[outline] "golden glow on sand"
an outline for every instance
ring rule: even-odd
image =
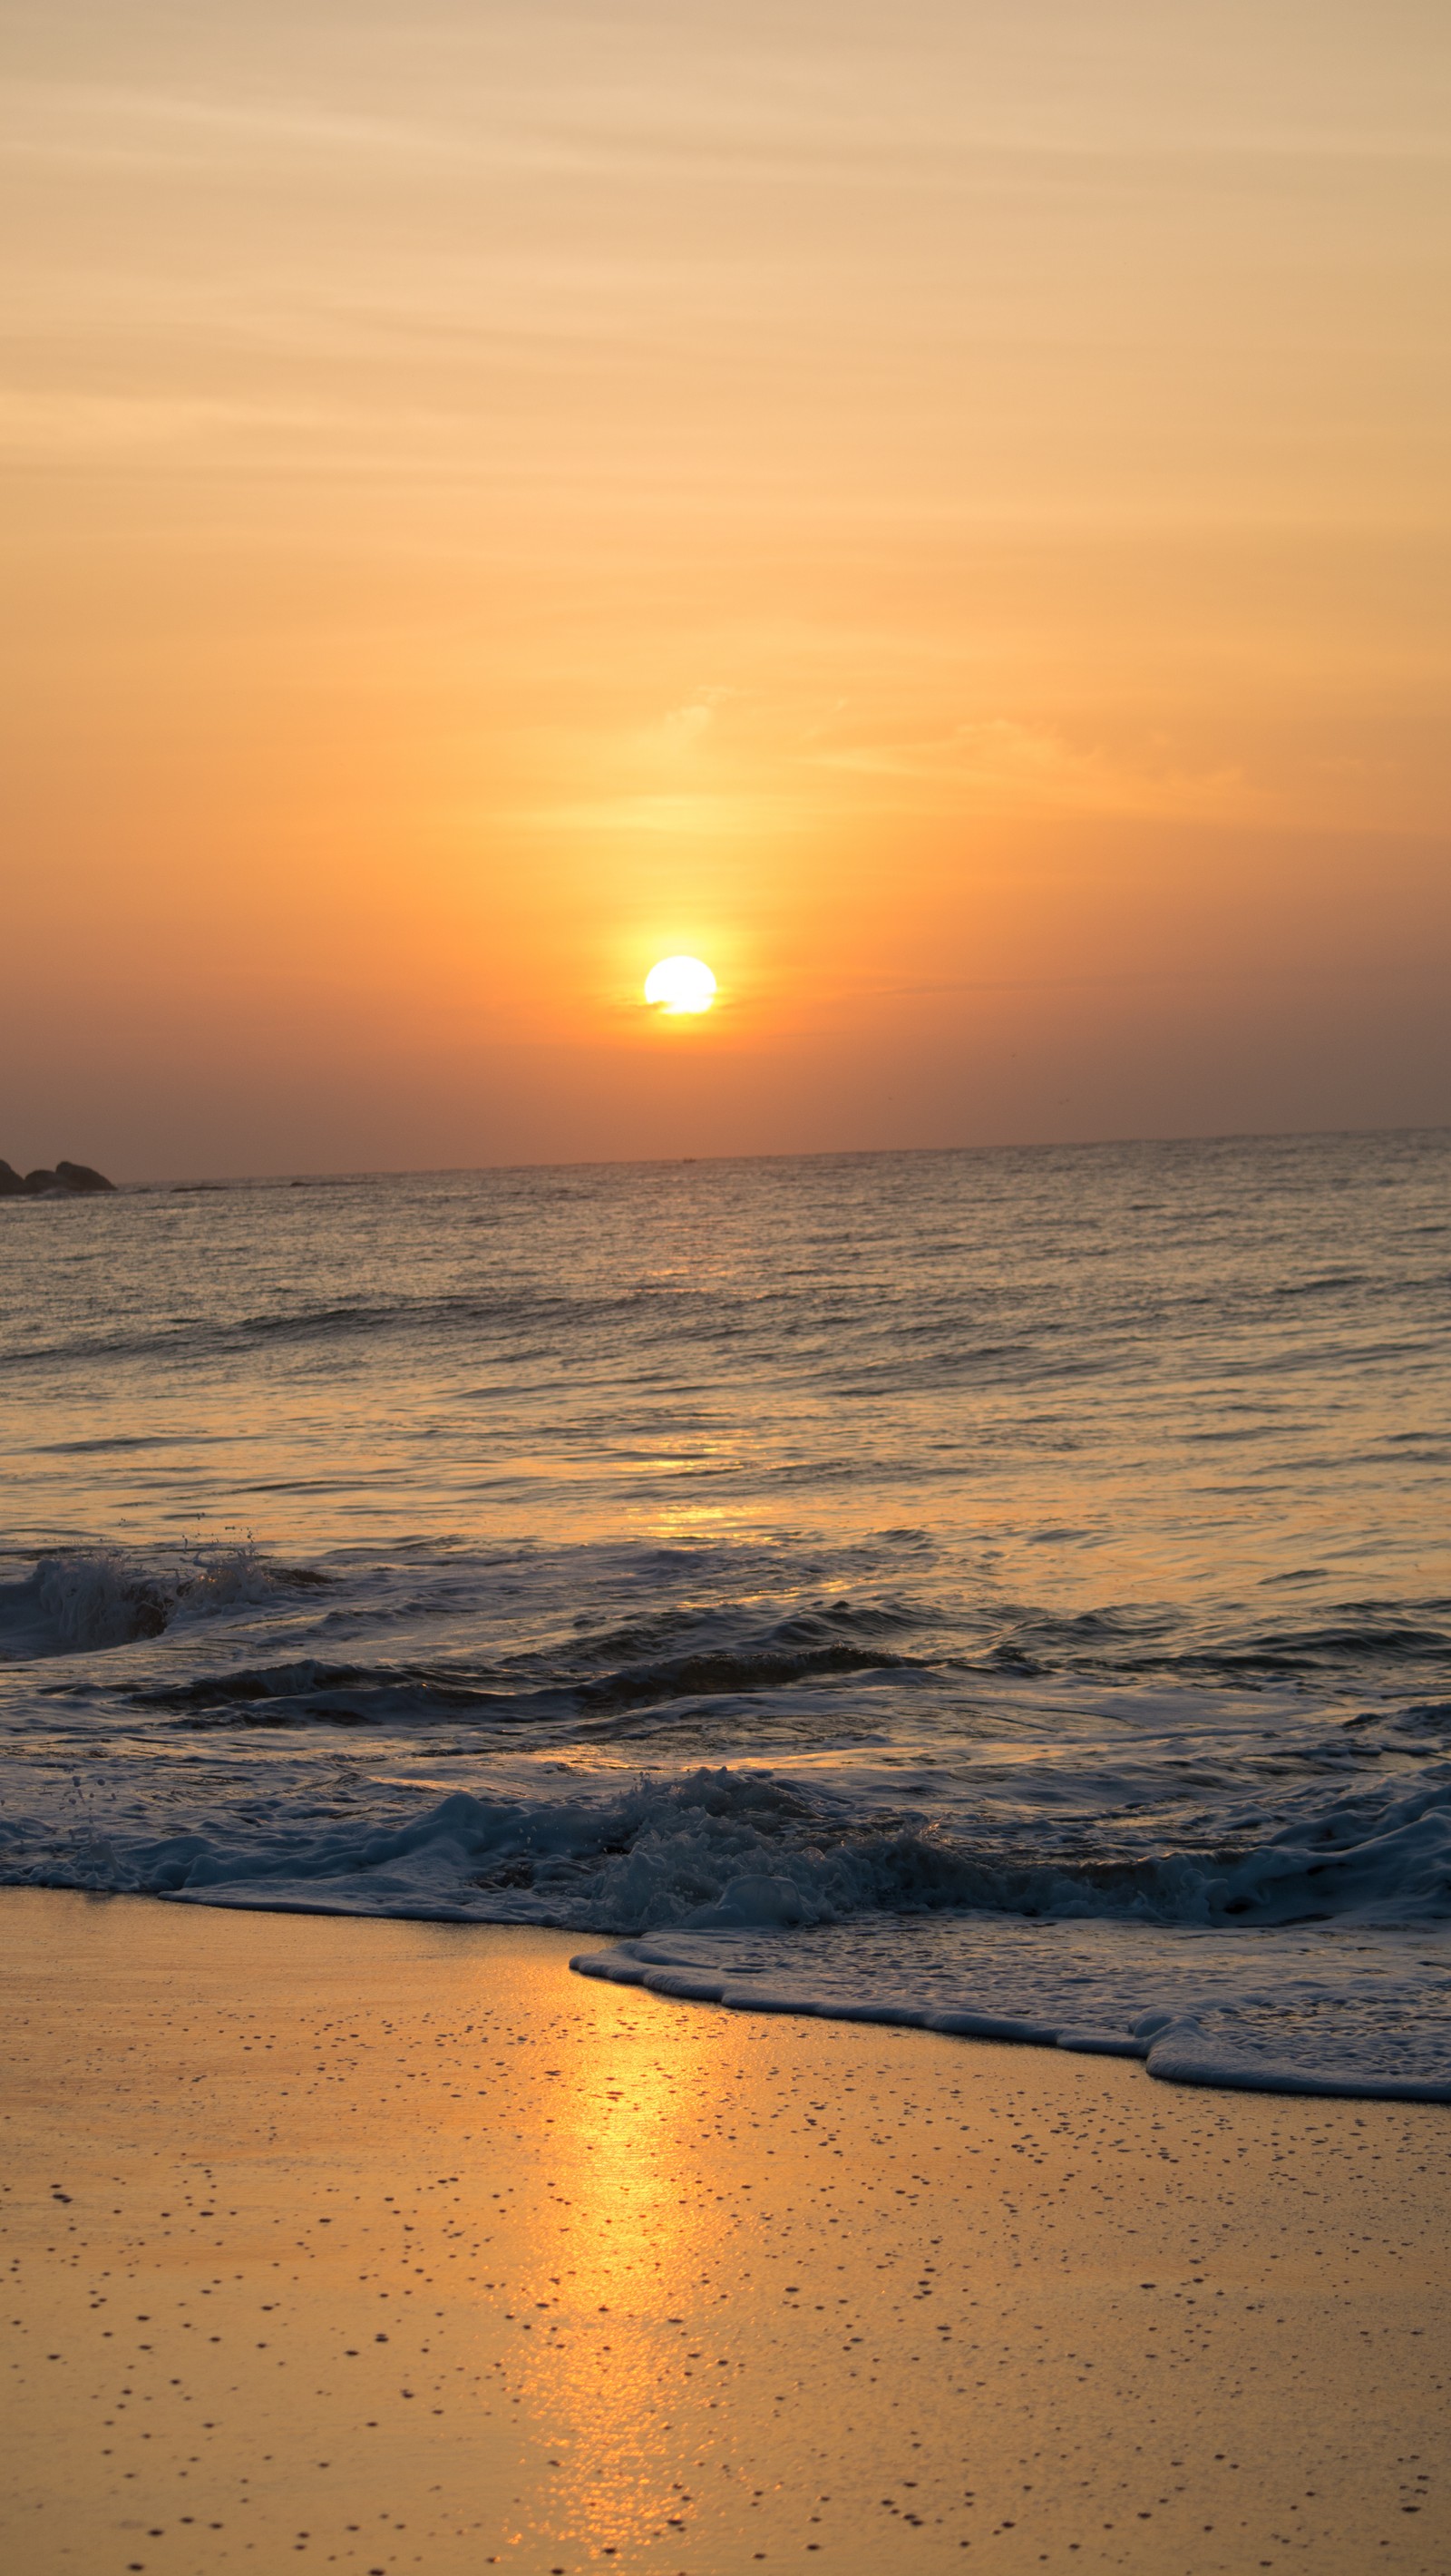
[[[709,1010],[717,993],[716,978],[708,966],[696,958],[677,955],[660,960],[649,972],[644,987],[645,1002],[668,1015],[699,1014]]]

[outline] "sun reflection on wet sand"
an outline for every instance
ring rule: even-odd
[[[719,2448],[723,2436],[693,2420],[686,2438],[679,2419],[716,2411],[718,2400],[682,2396],[678,2408],[665,2403],[665,2374],[674,2370],[682,2330],[698,2308],[701,2278],[710,2273],[719,2213],[704,2199],[697,2169],[699,2126],[729,2087],[724,2062],[691,2046],[691,2034],[661,2026],[643,2044],[603,2018],[557,2079],[553,2201],[562,2218],[557,2247],[541,2249],[526,2286],[537,2328],[521,2384],[560,2470],[544,2498],[543,2530],[564,2549],[588,2543],[617,2553],[626,2564],[638,2548],[664,2537],[681,2509],[681,2464],[695,2464],[702,2441]]]
[[[547,1932],[213,1913],[24,1890],[5,1906],[8,2196],[0,2216],[20,2333],[6,2407],[14,2493],[0,2493],[0,2555],[37,2576],[141,2563],[151,2576],[205,2576],[244,2547],[269,2571],[298,2555],[347,2570],[730,2576],[806,2563],[851,2576],[907,2565],[928,2576],[990,2556],[997,2576],[1036,2576],[1043,2565],[1204,2576],[1250,2564],[1286,2528],[1329,2576],[1359,2576],[1394,2541],[1397,2576],[1440,2576],[1429,2480],[1445,2405],[1437,2375],[1448,2329],[1443,2114],[1435,2105],[1315,2102],[1153,2087],[1117,2061],[697,2008],[567,1974],[568,1943]]]

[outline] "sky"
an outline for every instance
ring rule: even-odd
[[[65,1155],[135,1178],[1451,1123],[1451,455],[1451,16],[1432,0],[505,0],[2,0],[5,571],[5,1005],[0,1017],[0,1152],[23,1168]],[[708,1015],[664,1019],[641,999],[648,967],[675,951],[706,959],[720,988]]]

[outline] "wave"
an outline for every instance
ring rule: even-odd
[[[977,1655],[949,1654],[942,1660],[962,1669],[1007,1668],[1030,1674],[1057,1672],[1148,1679],[1272,1680],[1302,1676],[1349,1676],[1376,1662],[1390,1667],[1445,1659],[1451,1651],[1451,1600],[1438,1596],[1419,1601],[1370,1599],[1327,1604],[1302,1624],[1285,1623],[1198,1635],[1181,1610],[1110,1606],[1060,1618],[1029,1605],[1004,1605],[976,1622],[1005,1630]]]
[[[1446,1660],[1447,1602],[1345,1604],[1334,1617],[1203,1641],[1186,1635],[1183,1614],[1161,1609],[1108,1609],[1058,1617],[1018,1604],[947,1609],[893,1596],[808,1602],[764,1621],[759,1600],[698,1600],[598,1630],[556,1621],[548,1638],[513,1653],[457,1651],[398,1661],[307,1654],[125,1685],[128,1700],[193,1728],[335,1724],[395,1729],[475,1719],[518,1727],[536,1719],[554,1736],[570,1722],[600,1742],[657,1712],[703,1732],[719,1724],[721,1750],[735,1747],[743,1727],[793,1715],[816,1693],[822,1723],[851,1682],[886,1685],[968,1723],[964,1690],[985,1682],[984,1708],[1006,1687],[1039,1677],[1140,1691],[1158,1684],[1227,1682],[1248,1692],[1305,1680],[1359,1691]],[[0,1653],[12,1653],[136,1641],[170,1625],[181,1602],[218,1609],[323,1584],[312,1569],[275,1567],[247,1548],[165,1570],[114,1550],[50,1562],[34,1578],[39,1591],[75,1593],[76,1603],[27,1649],[22,1616],[34,1613],[37,1590],[0,1588]],[[440,1563],[441,1590],[424,1612],[474,1626],[496,1601],[498,1566]],[[329,1624],[360,1628],[399,1615],[394,1589],[364,1593],[340,1577],[343,1604]],[[653,1581],[697,1575],[707,1587],[720,1569],[685,1557],[666,1569],[654,1558],[629,1570]],[[1334,1723],[1363,1729],[1405,1723],[1405,1712],[1386,1705]]]
[[[767,1771],[725,1767],[613,1787],[534,1773],[533,1793],[482,1797],[463,1790],[420,1807],[383,1782],[360,1783],[362,1811],[320,1816],[317,1800],[247,1809],[179,1832],[135,1835],[86,1812],[44,1830],[12,1820],[0,1830],[0,1878],[8,1883],[136,1892],[205,1906],[478,1923],[527,1922],[607,1935],[611,1946],[576,1957],[580,1971],[729,2007],[914,2024],[945,2033],[1010,2038],[1144,2058],[1152,2074],[1208,2083],[1451,2101],[1451,1764],[1411,1785],[1345,1794],[1278,1832],[1230,1851],[1163,1850],[1136,1860],[1027,1859],[972,1847],[910,1813],[869,1818]],[[1353,1941],[1329,1939],[1332,1922],[1355,1922]]]
[[[970,1910],[1039,1923],[1090,1920],[1185,1926],[1282,1926],[1335,1919],[1398,1925],[1451,1921],[1451,1762],[1319,1802],[1273,1833],[1216,1848],[1168,1847],[1142,1853],[1060,1853],[1041,1857],[970,1841],[910,1810],[864,1816],[847,1802],[763,1769],[703,1768],[672,1778],[639,1778],[623,1794],[593,1777],[573,1794],[485,1796],[462,1790],[398,1819],[367,1813],[342,1818],[321,1832],[282,1806],[177,1838],[53,1831],[30,1857],[37,1884],[106,1884],[118,1890],[314,1910],[535,1922],[618,1933],[765,1920],[745,1890],[769,1887],[772,1922],[815,1926],[872,1914]]]
[[[122,1646],[161,1635],[181,1616],[202,1617],[270,1601],[281,1591],[317,1584],[323,1579],[306,1568],[282,1569],[269,1565],[251,1541],[186,1543],[174,1556],[148,1559],[112,1547],[62,1552],[40,1558],[29,1578],[0,1586],[0,1660],[13,1661]]]
[[[186,1358],[337,1339],[402,1333],[527,1335],[527,1350],[511,1341],[511,1357],[557,1357],[562,1342],[614,1330],[630,1320],[667,1316],[673,1336],[688,1340],[702,1336],[714,1346],[745,1328],[723,1313],[708,1288],[649,1284],[602,1294],[541,1293],[532,1287],[425,1297],[399,1295],[383,1301],[343,1299],[157,1326],[132,1332],[82,1332],[68,1338],[35,1340],[6,1352],[9,1367],[69,1361],[91,1366],[99,1359]],[[747,1301],[745,1314],[765,1332],[756,1311],[761,1298]],[[690,1333],[687,1318],[700,1317],[699,1336]]]
[[[392,1731],[486,1715],[534,1716],[560,1698],[556,1692],[521,1693],[475,1680],[470,1672],[436,1665],[362,1665],[306,1657],[266,1667],[246,1666],[180,1683],[136,1687],[125,1694],[131,1704],[175,1715],[176,1722],[193,1730],[309,1725],[374,1726]]]
[[[650,1659],[594,1676],[562,1676],[536,1681],[493,1665],[434,1663],[404,1665],[332,1663],[310,1658],[131,1689],[126,1695],[132,1703],[171,1712],[192,1728],[319,1723],[411,1727],[475,1717],[514,1721],[606,1718],[703,1701],[720,1704],[847,1677],[933,1668],[906,1655],[827,1639],[814,1644],[769,1641],[704,1649]]]

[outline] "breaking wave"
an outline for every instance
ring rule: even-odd
[[[1141,1855],[1032,1858],[968,1845],[919,1815],[862,1817],[767,1771],[702,1768],[672,1780],[642,1779],[614,1795],[596,1781],[574,1795],[487,1797],[461,1790],[418,1812],[345,1819],[326,1829],[281,1811],[266,1822],[179,1836],[89,1839],[84,1867],[92,1873],[103,1856],[112,1889],[313,1910],[540,1923],[625,1934],[709,1922],[839,1923],[868,1914],[983,1909],[1037,1923],[1092,1919],[1188,1926],[1297,1924],[1335,1918],[1401,1926],[1451,1920],[1451,1764],[1403,1789],[1349,1792],[1262,1839],[1219,1850],[1165,1849]],[[55,1846],[29,1873],[39,1884],[96,1884],[95,1875],[75,1876],[80,1855]],[[750,1913],[764,1887],[770,1890],[768,1917]]]
[[[424,1806],[375,1781],[364,1812],[240,1814],[170,1833],[130,1834],[86,1811],[41,1836],[12,1822],[0,1838],[0,1873],[11,1883],[118,1890],[211,1906],[480,1923],[533,1923],[613,1936],[612,1946],[575,1957],[579,1971],[730,2007],[915,2024],[945,2033],[1007,2038],[1142,2057],[1153,2074],[1191,2081],[1451,2100],[1451,1765],[1398,1794],[1353,1792],[1314,1809],[1295,1825],[1231,1851],[1162,1850],[1139,1858],[1033,1861],[969,1847],[917,1815],[866,1817],[767,1771],[722,1767],[612,1788],[595,1780],[496,1798],[460,1791]],[[1354,1944],[1331,1943],[1330,1925],[1356,1922]]]
[[[269,1601],[281,1590],[319,1580],[303,1568],[285,1571],[270,1566],[251,1542],[190,1542],[171,1557],[145,1558],[117,1549],[78,1550],[42,1557],[27,1578],[0,1586],[0,1660],[14,1661],[123,1646],[159,1636],[181,1617],[197,1618]]]

